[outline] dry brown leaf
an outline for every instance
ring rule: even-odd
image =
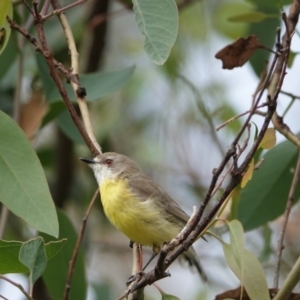
[[[42,93],[36,92],[34,92],[31,97],[30,101],[22,106],[21,108],[20,117],[20,126],[23,130],[28,138],[31,140],[33,139],[35,133],[39,127],[43,118],[47,111],[48,106],[47,104],[43,99]]]
[[[265,48],[259,43],[258,36],[252,35],[247,38],[241,38],[237,39],[234,43],[228,45],[219,51],[215,56],[218,59],[222,60],[223,64],[223,69],[231,69],[242,66],[246,62],[248,61],[251,56],[257,48]]]
[[[217,295],[215,298],[215,300],[223,300],[227,299],[240,300],[251,300],[248,295],[246,291],[243,289],[242,299],[241,296],[241,287],[238,287],[238,288],[231,290],[226,291],[221,294]],[[271,288],[273,289],[269,289],[269,293],[272,300],[275,297],[279,290],[277,289]],[[300,294],[292,293],[288,299],[285,300],[300,300]]]

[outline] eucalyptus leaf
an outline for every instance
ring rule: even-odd
[[[16,241],[10,241],[0,240],[0,274],[15,273],[25,273],[29,272],[29,269],[19,261],[19,256],[20,250],[24,242]],[[45,249],[48,261],[49,260],[54,257],[61,249],[64,245],[67,239],[61,239],[63,240],[49,242],[49,243],[45,244]]]
[[[38,237],[36,238],[31,240],[27,242],[23,243],[20,250],[19,257],[20,262],[24,264],[29,270],[30,272],[29,279],[31,286],[35,283],[38,278],[42,275],[47,265],[47,257],[46,255],[44,241],[42,237]]]
[[[56,211],[42,167],[38,158],[30,143],[19,126],[7,115],[0,111],[0,201],[10,210],[15,214],[23,219],[38,230],[42,231],[54,236],[58,236],[58,223]]]
[[[71,259],[77,239],[77,235],[72,224],[64,212],[58,209],[58,215],[60,227],[59,238],[67,240],[62,248],[58,253],[51,261],[48,265],[43,275],[43,279],[53,300],[59,300],[63,299],[63,296],[69,267],[69,263]],[[70,299],[86,299],[87,285],[86,280],[83,253],[81,249],[78,255],[72,280],[72,287],[70,293]],[[53,241],[53,238],[43,233],[42,235],[47,243]]]
[[[87,97],[86,97],[88,101],[94,101],[104,97],[111,94],[119,89],[129,80],[133,73],[135,68],[136,67],[132,66],[125,69],[119,71],[109,72],[99,72],[87,74],[81,74],[80,77],[81,86],[85,88],[87,93]],[[60,94],[56,87],[49,93],[47,100],[51,102],[57,101],[62,99]],[[70,100],[74,102],[77,101],[73,90],[69,83],[64,85],[68,93]]]
[[[145,40],[144,49],[149,58],[156,64],[161,65],[166,61],[177,38],[179,19],[177,6],[174,0],[133,0],[133,8],[137,25],[142,34],[145,35]]]
[[[277,145],[266,153],[264,157],[264,160],[259,169],[254,172],[252,179],[241,192],[240,201],[238,211],[238,218],[242,223],[245,230],[250,230],[265,224],[281,215],[284,211],[293,176],[293,171],[295,167],[297,158],[297,148],[288,140]],[[300,186],[298,183],[295,194],[295,203],[300,197]]]

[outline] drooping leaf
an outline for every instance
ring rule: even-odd
[[[22,264],[19,260],[19,255],[21,247],[25,243],[17,241],[10,241],[0,240],[0,274],[15,273],[24,273],[29,272],[28,268]],[[60,250],[66,242],[66,238],[58,241],[45,244],[45,248],[48,261],[55,256]]]
[[[67,240],[64,246],[52,260],[48,265],[43,275],[44,280],[48,290],[53,300],[59,300],[63,299],[69,265],[73,252],[77,238],[77,234],[74,229],[70,221],[62,211],[58,210],[58,216],[60,227],[59,238],[61,239],[66,238]],[[72,282],[72,287],[70,293],[70,299],[86,299],[87,286],[86,281],[83,254],[81,249],[78,255]],[[46,242],[54,241],[52,240],[54,239],[46,235],[42,234]]]
[[[179,19],[177,6],[174,0],[133,0],[133,8],[137,25],[142,34],[145,35],[145,40],[144,49],[149,58],[156,64],[161,65],[166,61],[170,53],[170,51],[176,40],[177,36]]]
[[[276,144],[276,132],[274,128],[268,128],[266,131],[264,136],[259,146],[260,148],[265,149],[269,149],[273,148]]]
[[[104,97],[116,91],[122,87],[129,79],[132,75],[135,67],[134,66],[126,68],[120,71],[108,72],[100,72],[85,74],[80,75],[80,79],[81,85],[85,88],[87,93],[87,97],[86,97],[88,101],[94,101]],[[49,93],[47,100],[51,102],[56,101],[62,99],[56,87]],[[68,84],[64,84],[68,94],[71,101],[76,101],[76,99],[72,87]]]
[[[241,182],[241,188],[244,188],[247,184],[252,178],[254,170],[254,159],[252,159],[245,174],[244,175]]]
[[[30,100],[26,104],[22,105],[20,113],[20,120],[19,122],[20,126],[28,138],[31,140],[34,138],[34,135],[39,127],[43,118],[46,113],[48,108],[48,104],[44,101],[41,93],[36,92],[32,94]]]
[[[266,153],[263,164],[255,171],[252,179],[242,191],[239,205],[238,218],[242,223],[245,230],[250,230],[267,223],[269,221],[273,220],[284,212],[289,191],[293,176],[293,170],[295,166],[297,158],[297,148],[292,144],[288,140],[277,145]],[[295,203],[300,197],[300,186],[298,183],[295,194]]]
[[[35,151],[33,149],[28,140],[18,125],[8,116],[0,110],[0,201],[10,210],[15,214],[23,219],[38,230],[42,231],[54,236],[58,236],[58,222],[55,208],[43,170]]]
[[[6,17],[8,16],[12,19],[13,12],[12,1],[10,0],[1,0],[0,3],[0,56],[7,44],[11,33],[11,29],[8,22],[6,21]]]
[[[30,285],[32,286],[36,281],[43,273],[47,265],[47,257],[46,255],[44,241],[42,237],[38,237],[36,238],[31,240],[27,242],[23,243],[20,250],[19,257],[20,262],[26,266],[29,269],[30,273],[29,277]]]
[[[248,294],[250,299],[270,300],[270,298],[267,284],[263,270],[259,262],[255,256],[251,253],[248,250],[244,249],[243,258],[244,263],[242,269],[235,255],[235,251],[233,250],[233,246],[225,243],[223,243],[223,249],[227,263],[231,269],[241,282],[241,286],[243,286]]]

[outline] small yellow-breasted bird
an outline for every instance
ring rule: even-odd
[[[139,168],[135,162],[129,158],[121,154],[111,152],[107,152],[98,156],[93,159],[85,158],[80,158],[92,168],[100,189],[101,197],[105,214],[113,225],[122,232],[133,242],[152,247],[154,254],[151,259],[159,252],[163,244],[170,241],[177,236],[189,220],[189,217],[173,199],[155,182]],[[191,246],[188,251],[183,254],[190,264],[195,265],[201,276],[205,278],[196,256],[194,249]]]

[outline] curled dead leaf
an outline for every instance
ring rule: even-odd
[[[39,127],[43,118],[47,111],[48,106],[46,102],[43,100],[43,96],[42,93],[36,92],[34,92],[31,97],[29,102],[25,104],[21,107],[20,118],[20,126],[23,130],[28,138],[31,140],[33,139],[35,133]]]
[[[215,56],[218,59],[222,60],[223,64],[223,69],[231,69],[242,66],[247,62],[256,49],[261,48],[266,48],[260,44],[257,35],[252,35],[247,38],[241,38],[237,39],[234,43],[228,45],[219,51]]]

